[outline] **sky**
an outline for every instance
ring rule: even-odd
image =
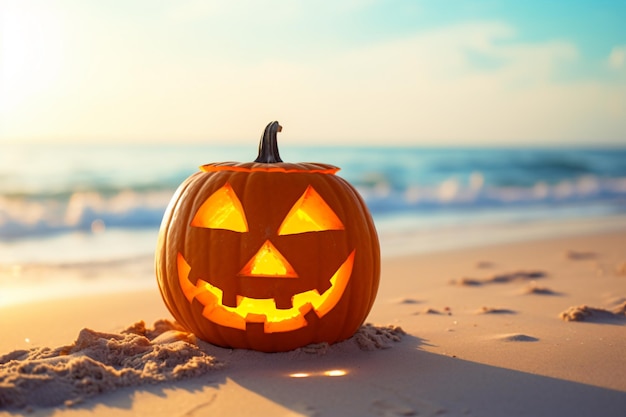
[[[175,0],[0,0],[0,143],[13,141],[82,142],[200,142],[233,143],[256,142],[266,123],[277,119],[284,127],[281,138],[305,144],[391,145],[626,145],[626,1],[531,0],[525,1],[351,0]]]

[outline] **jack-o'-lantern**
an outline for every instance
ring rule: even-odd
[[[377,234],[369,211],[356,190],[336,173],[340,168],[320,163],[284,163],[280,158],[275,137],[281,128],[277,121],[267,126],[261,139],[258,158],[252,163],[227,162],[204,165],[178,188],[167,209],[161,225],[156,253],[156,274],[161,294],[167,307],[179,323],[205,341],[224,347],[244,348],[270,352],[291,350],[312,343],[341,341],[353,335],[364,321],[372,306],[378,287],[380,271],[380,254]]]

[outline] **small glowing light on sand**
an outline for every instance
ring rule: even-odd
[[[29,338],[25,338],[24,340],[26,343],[30,343],[30,339]]]
[[[343,376],[347,374],[348,373],[344,370],[337,369],[335,370],[324,371],[324,375],[329,376]]]
[[[302,372],[298,372],[300,373],[293,373],[289,375],[290,377],[295,378],[302,378],[309,377],[310,375],[310,374]]]

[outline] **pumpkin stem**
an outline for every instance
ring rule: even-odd
[[[276,120],[267,125],[260,140],[258,158],[253,162],[268,163],[276,163],[283,162],[279,154],[277,142],[277,132],[281,132],[282,128]]]

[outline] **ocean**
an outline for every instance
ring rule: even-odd
[[[389,255],[503,240],[497,232],[517,230],[519,234],[544,233],[572,221],[594,218],[605,219],[609,228],[613,218],[626,214],[626,148],[511,148],[381,147],[298,147],[283,143],[280,150],[283,160],[293,162],[325,162],[342,168],[338,173],[357,188],[369,206],[380,235],[383,254]],[[256,146],[183,145],[171,144],[74,144],[58,145],[4,144],[0,156],[0,265],[103,261],[112,261],[152,255],[163,212],[178,185],[205,163],[223,161],[252,161],[256,156]]]

